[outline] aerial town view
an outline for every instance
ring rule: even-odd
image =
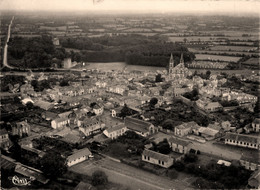
[[[26,190],[36,189],[59,190],[180,190],[205,189],[260,189],[260,79],[259,18],[260,2],[255,0],[247,1],[221,0],[217,1],[181,0],[20,0],[1,0],[0,5],[0,36],[1,40],[0,91],[1,102],[0,119],[0,143],[1,189]]]

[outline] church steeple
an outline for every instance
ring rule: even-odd
[[[181,54],[180,63],[184,64],[183,53]]]
[[[170,58],[168,72],[169,74],[172,73],[172,69],[174,68],[174,63],[173,56],[172,53]]]

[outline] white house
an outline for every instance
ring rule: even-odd
[[[158,165],[165,168],[168,168],[173,165],[174,161],[174,160],[171,156],[159,153],[160,152],[156,152],[151,150],[145,149],[142,154],[142,160],[146,162],[152,163],[153,164]]]
[[[85,148],[80,150],[76,152],[75,152],[71,155],[67,157],[67,163],[68,167],[72,166],[78,163],[82,162],[87,159],[88,159],[91,154],[92,156],[92,154],[89,150],[88,148]]]
[[[56,129],[66,126],[68,123],[69,125],[69,119],[67,118],[57,118],[53,120],[52,119],[51,124],[52,128]]]
[[[120,136],[124,134],[127,130],[126,126],[124,124],[120,124],[116,126],[115,127],[109,128],[103,131],[105,132],[103,132],[108,138],[115,139]]]
[[[260,124],[260,118],[255,118],[255,119],[252,123],[252,127],[254,132],[259,132]]]
[[[104,110],[103,106],[101,106],[97,104],[93,107],[93,112],[97,115],[102,115]]]

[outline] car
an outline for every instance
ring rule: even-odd
[[[89,158],[94,158],[94,155],[90,154],[92,155],[89,155]]]

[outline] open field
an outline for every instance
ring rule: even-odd
[[[244,51],[257,50],[257,47],[249,46],[213,46],[215,47],[210,47],[210,50],[217,51]]]
[[[196,58],[195,60],[217,60],[222,61],[233,62],[237,62],[241,57],[224,56],[218,55],[201,54],[200,54],[195,54]]]
[[[40,28],[38,29],[43,30],[55,30],[66,31],[67,27],[65,26],[52,27],[48,26],[40,26]]]
[[[257,65],[259,65],[260,63],[259,58],[251,58],[246,61],[242,63],[244,64]]]
[[[135,33],[137,34],[145,36],[153,36],[158,34],[156,33]]]
[[[124,32],[152,32],[152,30],[151,29],[143,28],[132,28],[130,29],[124,30]]]
[[[237,41],[233,41],[229,43],[234,44],[240,44],[253,46],[254,44],[254,42],[243,42]]]
[[[42,35],[36,34],[13,34],[12,37],[21,37],[28,38],[39,37]]]
[[[186,39],[188,40],[186,41],[217,41],[218,39],[217,37],[207,36],[191,36],[183,37],[185,36],[180,37],[176,36],[177,37],[169,37],[169,40],[173,42],[177,41],[178,42],[183,42],[185,38]]]
[[[198,50],[190,48],[189,47],[189,51],[200,54],[225,54],[223,53],[230,55],[234,55],[239,54],[237,55],[242,55],[242,54],[251,56],[252,55],[259,55],[260,53],[258,52],[246,52],[230,51],[212,51],[202,50]]]

